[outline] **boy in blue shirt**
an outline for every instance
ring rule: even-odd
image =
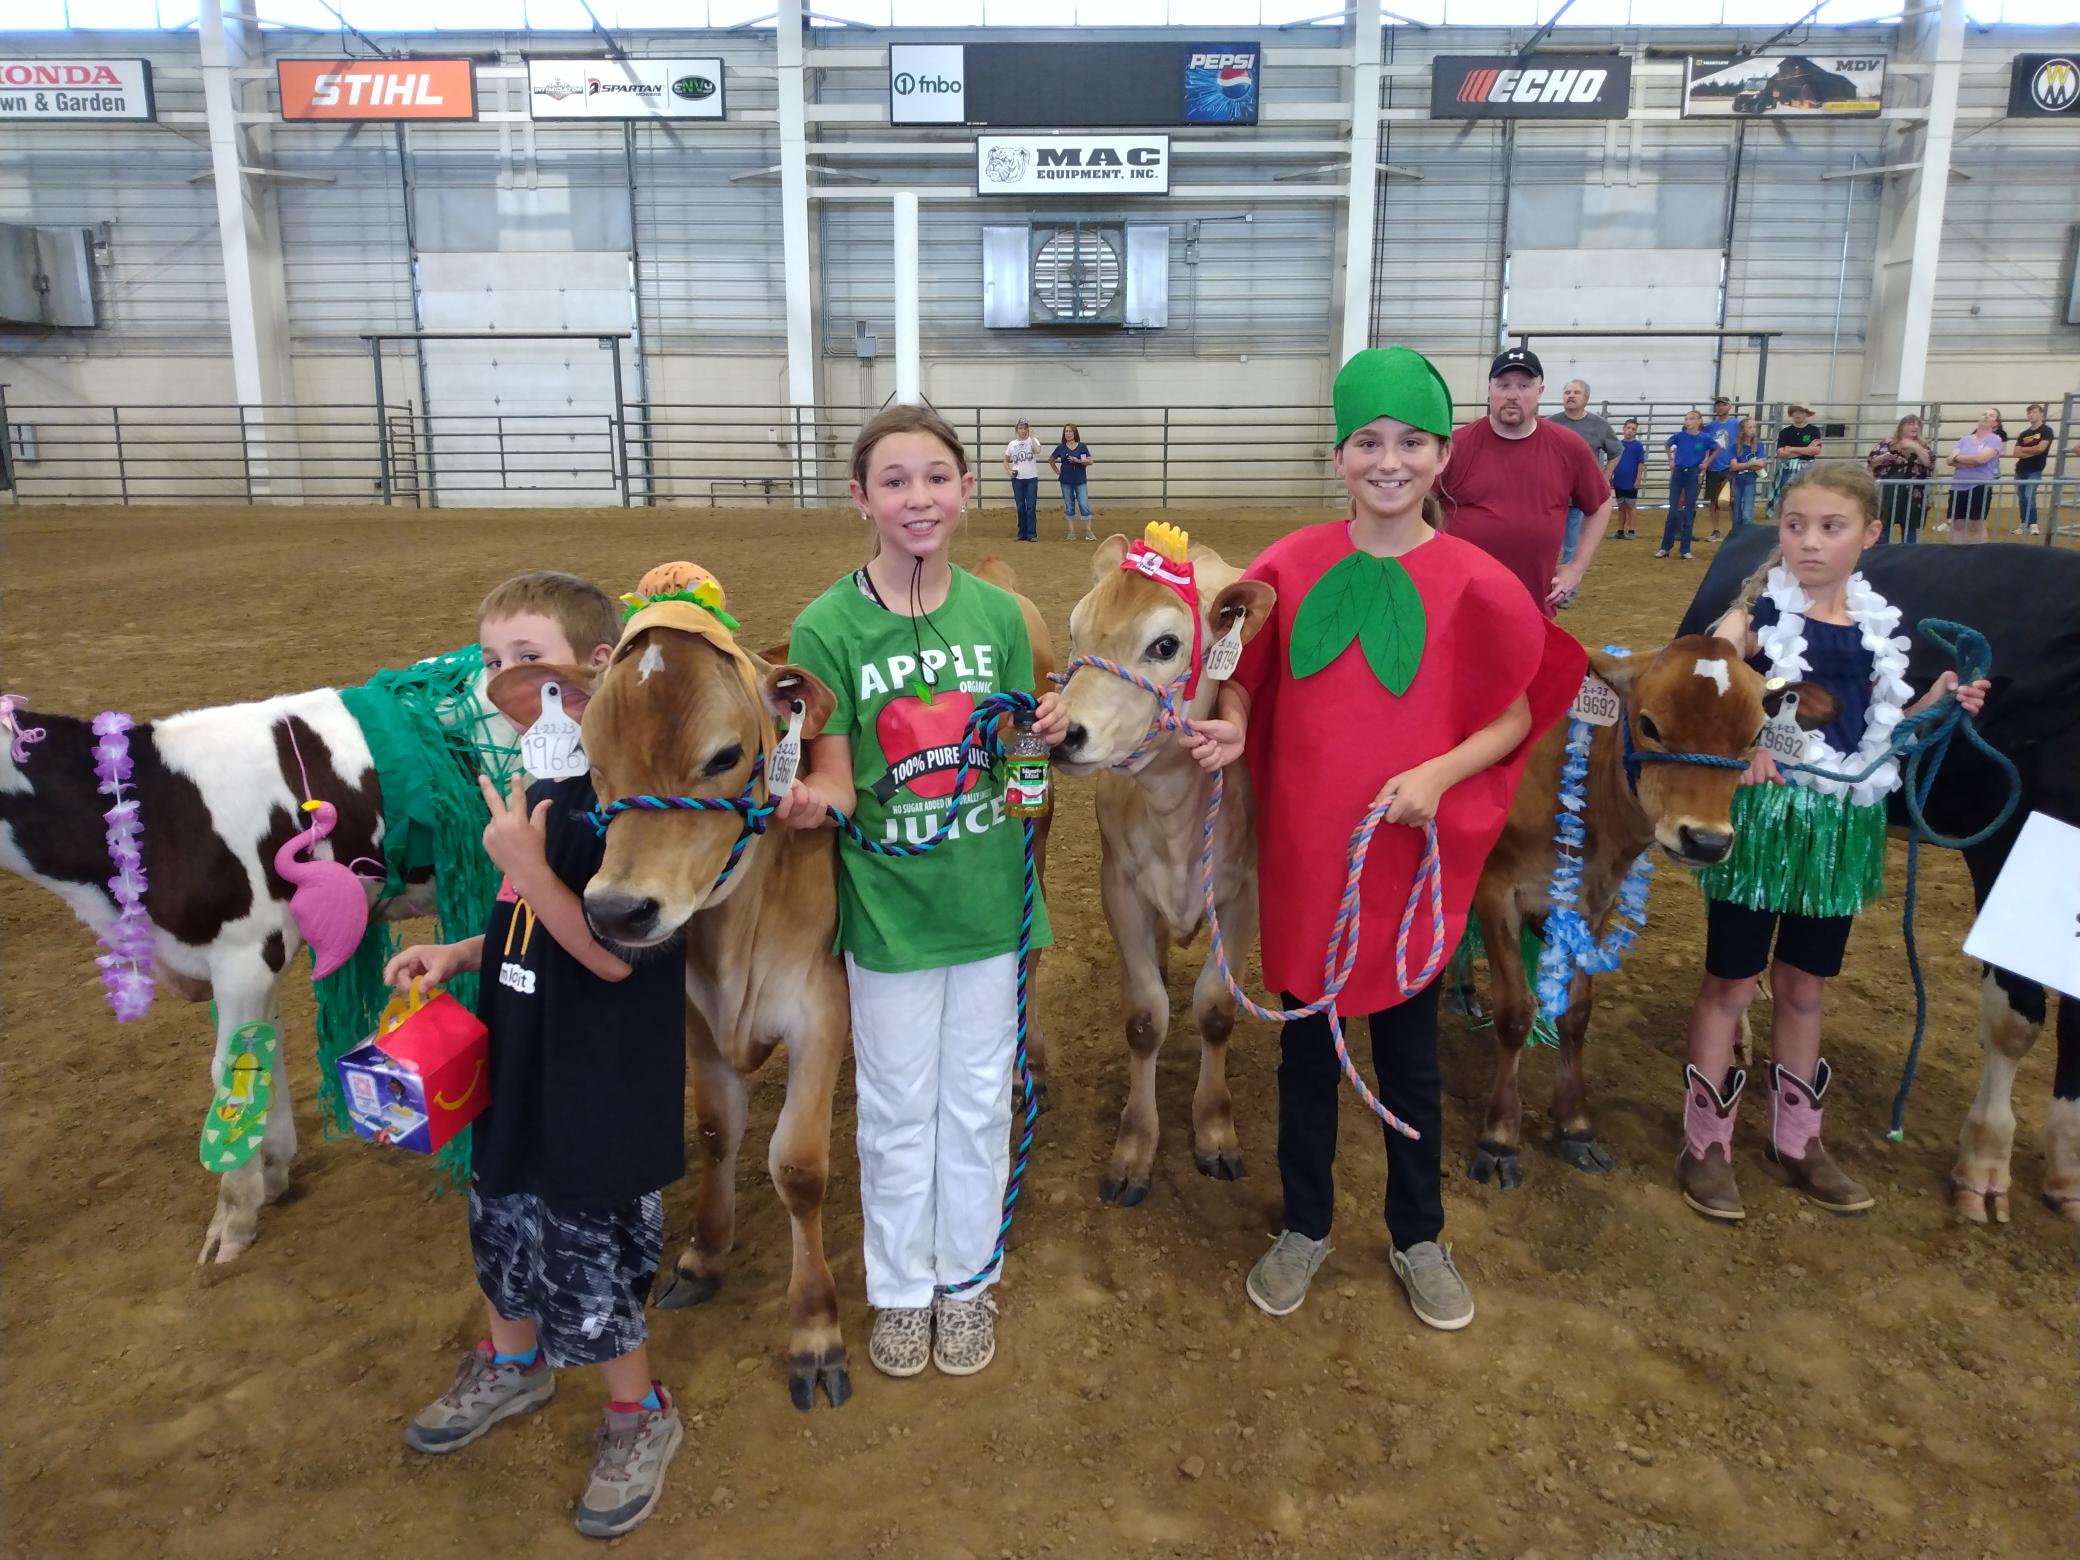
[[[1733,456],[1740,418],[1735,414],[1729,397],[1715,398],[1713,416],[1704,423],[1704,429],[1713,439],[1715,448],[1704,473],[1704,501],[1709,511],[1710,530],[1707,540],[1716,542],[1721,536],[1720,501],[1732,478]]]
[[[1701,472],[1717,445],[1711,434],[1705,431],[1702,413],[1694,408],[1685,414],[1684,427],[1664,441],[1671,460],[1671,484],[1661,547],[1655,557],[1667,558],[1680,533],[1681,559],[1692,558],[1692,539]]]
[[[1627,418],[1622,425],[1621,453],[1610,476],[1615,504],[1615,522],[1614,539],[1636,539],[1636,502],[1645,459],[1645,449],[1640,437],[1637,419]]]

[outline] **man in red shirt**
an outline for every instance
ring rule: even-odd
[[[1601,541],[1611,511],[1612,490],[1584,439],[1538,418],[1537,409],[1543,387],[1542,364],[1529,349],[1515,346],[1497,355],[1490,368],[1487,417],[1456,429],[1449,462],[1436,487],[1450,532],[1489,553],[1521,581],[1548,617],[1573,597]],[[1559,563],[1568,508],[1579,508],[1585,515],[1575,556],[1566,564]]]

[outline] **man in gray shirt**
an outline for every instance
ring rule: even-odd
[[[1573,431],[1588,444],[1606,479],[1623,452],[1623,442],[1604,418],[1587,410],[1590,391],[1585,381],[1574,378],[1563,387],[1563,413],[1553,420],[1557,426]],[[1578,543],[1583,519],[1580,509],[1569,508],[1560,560],[1564,563],[1572,559]]]

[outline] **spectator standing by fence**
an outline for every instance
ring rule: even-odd
[[[1752,417],[1743,416],[1737,420],[1731,467],[1732,485],[1732,526],[1737,528],[1755,522],[1755,501],[1760,475],[1770,464],[1768,452],[1764,449],[1759,430]]]
[[[2046,407],[2040,403],[2032,403],[2026,410],[2027,426],[2018,433],[2015,446],[2016,464],[2014,470],[2017,492],[2019,517],[2023,533],[2031,536],[2039,534],[2037,506],[2038,492],[2054,440],[2053,430],[2045,423]]]
[[[1015,427],[1014,437],[1005,448],[1005,463],[1012,487],[1017,517],[1017,540],[1037,541],[1038,450],[1027,419],[1019,419]]]
[[[1790,422],[1779,431],[1776,442],[1775,467],[1770,504],[1774,516],[1785,487],[1813,461],[1825,453],[1821,430],[1811,423],[1812,409],[1801,402],[1792,402],[1786,407]]]
[[[1059,479],[1070,541],[1076,539],[1076,523],[1080,511],[1086,540],[1095,541],[1088,491],[1088,468],[1094,458],[1075,424],[1063,426],[1060,441],[1049,456],[1049,466]]]
[[[1928,485],[1933,469],[1933,451],[1923,438],[1921,418],[1909,414],[1898,422],[1894,434],[1875,445],[1867,458],[1867,466],[1879,485],[1880,544],[1890,541],[1896,524],[1902,543],[1916,543],[1924,516]]]
[[[1955,540],[1972,544],[1987,541],[1987,520],[1992,495],[2006,441],[1997,408],[1983,409],[1974,430],[1960,439],[1946,458],[1953,469],[1948,515]]]
[[[1709,512],[1710,531],[1707,540],[1716,542],[1721,536],[1720,501],[1732,478],[1733,451],[1741,419],[1734,415],[1730,399],[1721,395],[1715,399],[1713,415],[1703,423],[1705,431],[1713,437],[1715,449],[1704,472],[1704,502]]]
[[[1623,452],[1623,442],[1603,417],[1587,410],[1590,389],[1585,380],[1573,379],[1563,387],[1563,411],[1553,422],[1579,435],[1588,445],[1607,481]],[[1572,560],[1579,542],[1584,512],[1578,507],[1570,506],[1566,519],[1561,555],[1563,565]]]
[[[1609,533],[1616,540],[1636,539],[1637,499],[1646,460],[1645,446],[1639,437],[1638,420],[1629,418],[1622,425],[1622,452],[1610,475],[1614,499],[1616,528]]]
[[[1682,560],[1692,559],[1693,533],[1702,471],[1716,446],[1712,436],[1705,429],[1702,413],[1694,409],[1685,413],[1683,428],[1664,441],[1670,457],[1671,475],[1666,518],[1658,558],[1667,558],[1679,537]]]

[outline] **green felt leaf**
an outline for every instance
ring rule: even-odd
[[[1378,681],[1398,696],[1407,690],[1420,662],[1427,627],[1422,599],[1405,567],[1398,561],[1355,552],[1330,568],[1304,597],[1296,615],[1289,656],[1292,674],[1297,680],[1325,669],[1356,639]]]
[[[1407,692],[1420,663],[1426,636],[1426,616],[1421,596],[1406,568],[1396,559],[1380,559],[1373,608],[1361,621],[1359,631],[1360,645],[1377,679],[1397,697]]]

